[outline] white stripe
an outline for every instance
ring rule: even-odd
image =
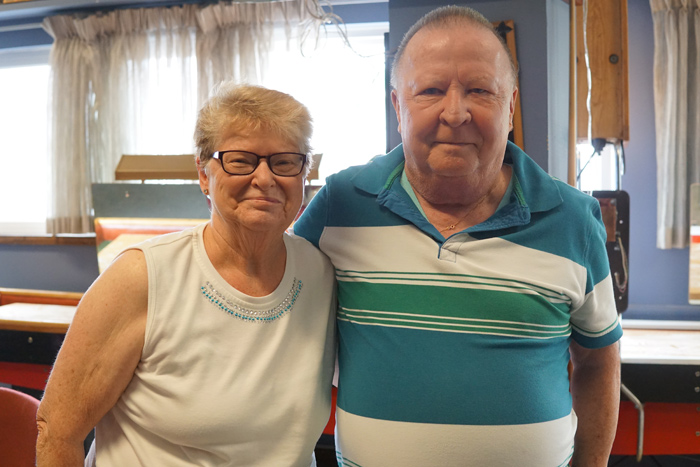
[[[508,280],[495,277],[471,276],[464,274],[449,274],[407,273],[401,273],[394,271],[352,271],[338,270],[338,276],[349,279],[354,278],[394,279],[408,282],[420,279],[437,282],[486,282],[498,285],[509,286],[517,288],[528,288],[537,289],[547,294],[556,294],[557,292],[552,290],[539,287],[527,281],[517,280]]]
[[[392,226],[387,227],[326,227],[320,239],[320,248],[332,258],[336,268],[343,271],[385,271],[389,267],[397,273],[424,273],[428,271],[443,274],[469,275],[496,279],[501,278],[506,282],[521,281],[569,298],[574,308],[578,307],[585,299],[586,268],[564,257],[526,247],[498,238],[476,240],[466,235],[460,235],[452,241],[461,241],[456,262],[438,261],[439,246],[433,239],[416,231],[415,226]],[[356,245],[371,245],[371,248],[361,248]]]
[[[571,314],[571,323],[578,332],[589,337],[599,337],[603,334],[590,331],[606,329],[614,323],[619,322],[619,316],[615,310],[610,310],[609,305],[614,303],[614,293],[611,283],[610,274],[607,278],[596,285],[593,291],[586,296],[586,300],[578,310],[574,310]],[[609,329],[611,332],[614,328]]]
[[[440,316],[444,319],[488,323],[509,324],[548,328],[560,328],[564,329],[569,328],[569,324],[561,325],[548,325],[514,321],[498,320],[492,320],[471,318]],[[435,318],[435,315],[402,313],[398,312],[353,309],[344,307],[340,309],[349,313],[353,312],[358,313],[363,313],[380,314],[401,317],[416,317]]]
[[[438,332],[442,332],[463,333],[468,334],[491,335],[509,337],[525,338],[545,340],[546,339],[551,339],[569,336],[570,332],[564,334],[564,333],[554,336],[539,336],[523,335],[512,333],[503,333],[479,331],[472,331],[452,329],[438,329],[419,326],[404,326],[396,324],[367,323],[345,318],[339,315],[337,319],[341,321],[345,321],[357,324],[369,326],[378,326],[422,330]]]
[[[570,303],[569,299],[565,297],[562,299],[551,296],[552,292],[548,294],[540,292],[532,288],[529,288],[524,285],[520,285],[521,289],[515,286],[506,286],[479,284],[457,281],[450,281],[442,280],[438,281],[404,280],[392,279],[360,278],[348,278],[337,275],[338,281],[348,282],[378,283],[382,284],[436,286],[437,287],[441,286],[454,288],[473,289],[496,291],[511,293],[518,293],[541,296],[545,298],[552,303]]]
[[[394,271],[353,271],[339,270],[337,273],[338,277],[348,281],[355,280],[384,280],[393,279],[397,281],[396,283],[411,283],[421,279],[430,282],[453,283],[463,283],[484,282],[518,289],[522,288],[538,290],[545,295],[557,294],[556,291],[539,287],[529,282],[520,280],[506,280],[493,277],[473,276],[468,276],[465,274],[444,274],[412,273],[401,273]]]
[[[449,466],[472,467],[495,466],[535,466],[552,467],[565,465],[571,456],[577,421],[574,413],[560,419],[547,422],[518,425],[455,425],[399,422],[375,419],[354,415],[337,408],[336,442],[344,458],[352,462],[345,464],[351,466],[357,464],[365,467],[380,466]]]

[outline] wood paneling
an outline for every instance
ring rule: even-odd
[[[588,140],[589,106],[591,110],[591,138],[603,138],[607,140],[629,140],[627,16],[627,0],[587,0],[586,34],[584,43],[583,25],[584,19],[584,6],[577,6],[577,114],[578,122],[577,135],[580,140]],[[590,71],[590,101],[587,105],[589,74]],[[586,67],[585,51],[587,46],[589,71]]]

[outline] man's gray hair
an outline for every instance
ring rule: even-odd
[[[518,69],[507,45],[501,35],[496,31],[491,23],[479,12],[469,7],[452,5],[438,8],[433,10],[422,17],[407,31],[397,49],[394,58],[391,70],[390,83],[392,88],[396,89],[398,84],[398,68],[406,48],[409,42],[417,32],[424,28],[435,29],[439,29],[465,23],[474,26],[481,27],[492,32],[497,38],[502,45],[506,53],[510,63],[512,73],[513,83],[517,83]]]

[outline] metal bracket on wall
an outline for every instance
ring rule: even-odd
[[[590,194],[599,201],[607,235],[606,248],[608,256],[612,278],[617,311],[621,313],[626,310],[628,305],[629,265],[629,208],[630,204],[628,192],[622,191],[594,191]]]

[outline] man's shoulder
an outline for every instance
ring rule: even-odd
[[[326,269],[330,269],[330,261],[327,256],[323,253],[311,242],[302,236],[295,233],[285,233],[285,243],[288,248],[293,249],[297,257],[307,265],[313,264],[313,268],[318,268],[322,266]]]
[[[555,178],[553,178],[560,192],[565,205],[570,206],[576,206],[589,211],[591,207],[595,207],[599,206],[599,202],[591,195],[582,191],[577,188],[572,186],[567,183]]]
[[[329,187],[336,188],[351,186],[356,186],[367,191],[377,193],[384,185],[387,179],[392,172],[403,160],[403,152],[400,146],[388,153],[374,156],[365,164],[349,167],[334,174],[328,177],[326,183]]]
[[[564,210],[579,210],[590,211],[591,207],[597,206],[597,200],[584,192],[549,174],[522,150],[509,142],[507,157],[514,165],[515,172],[520,186],[530,208],[536,211],[547,211],[558,206]]]
[[[373,156],[369,161],[364,164],[349,167],[334,174],[326,178],[326,186],[330,188],[338,188],[346,186],[354,186],[370,193],[378,193],[384,186],[388,178],[397,167],[402,164],[404,159],[403,146],[400,144],[388,153]]]
[[[326,186],[333,185],[342,185],[346,184],[351,183],[353,179],[364,171],[371,163],[371,161],[365,164],[353,166],[343,169],[331,175],[326,178]]]

